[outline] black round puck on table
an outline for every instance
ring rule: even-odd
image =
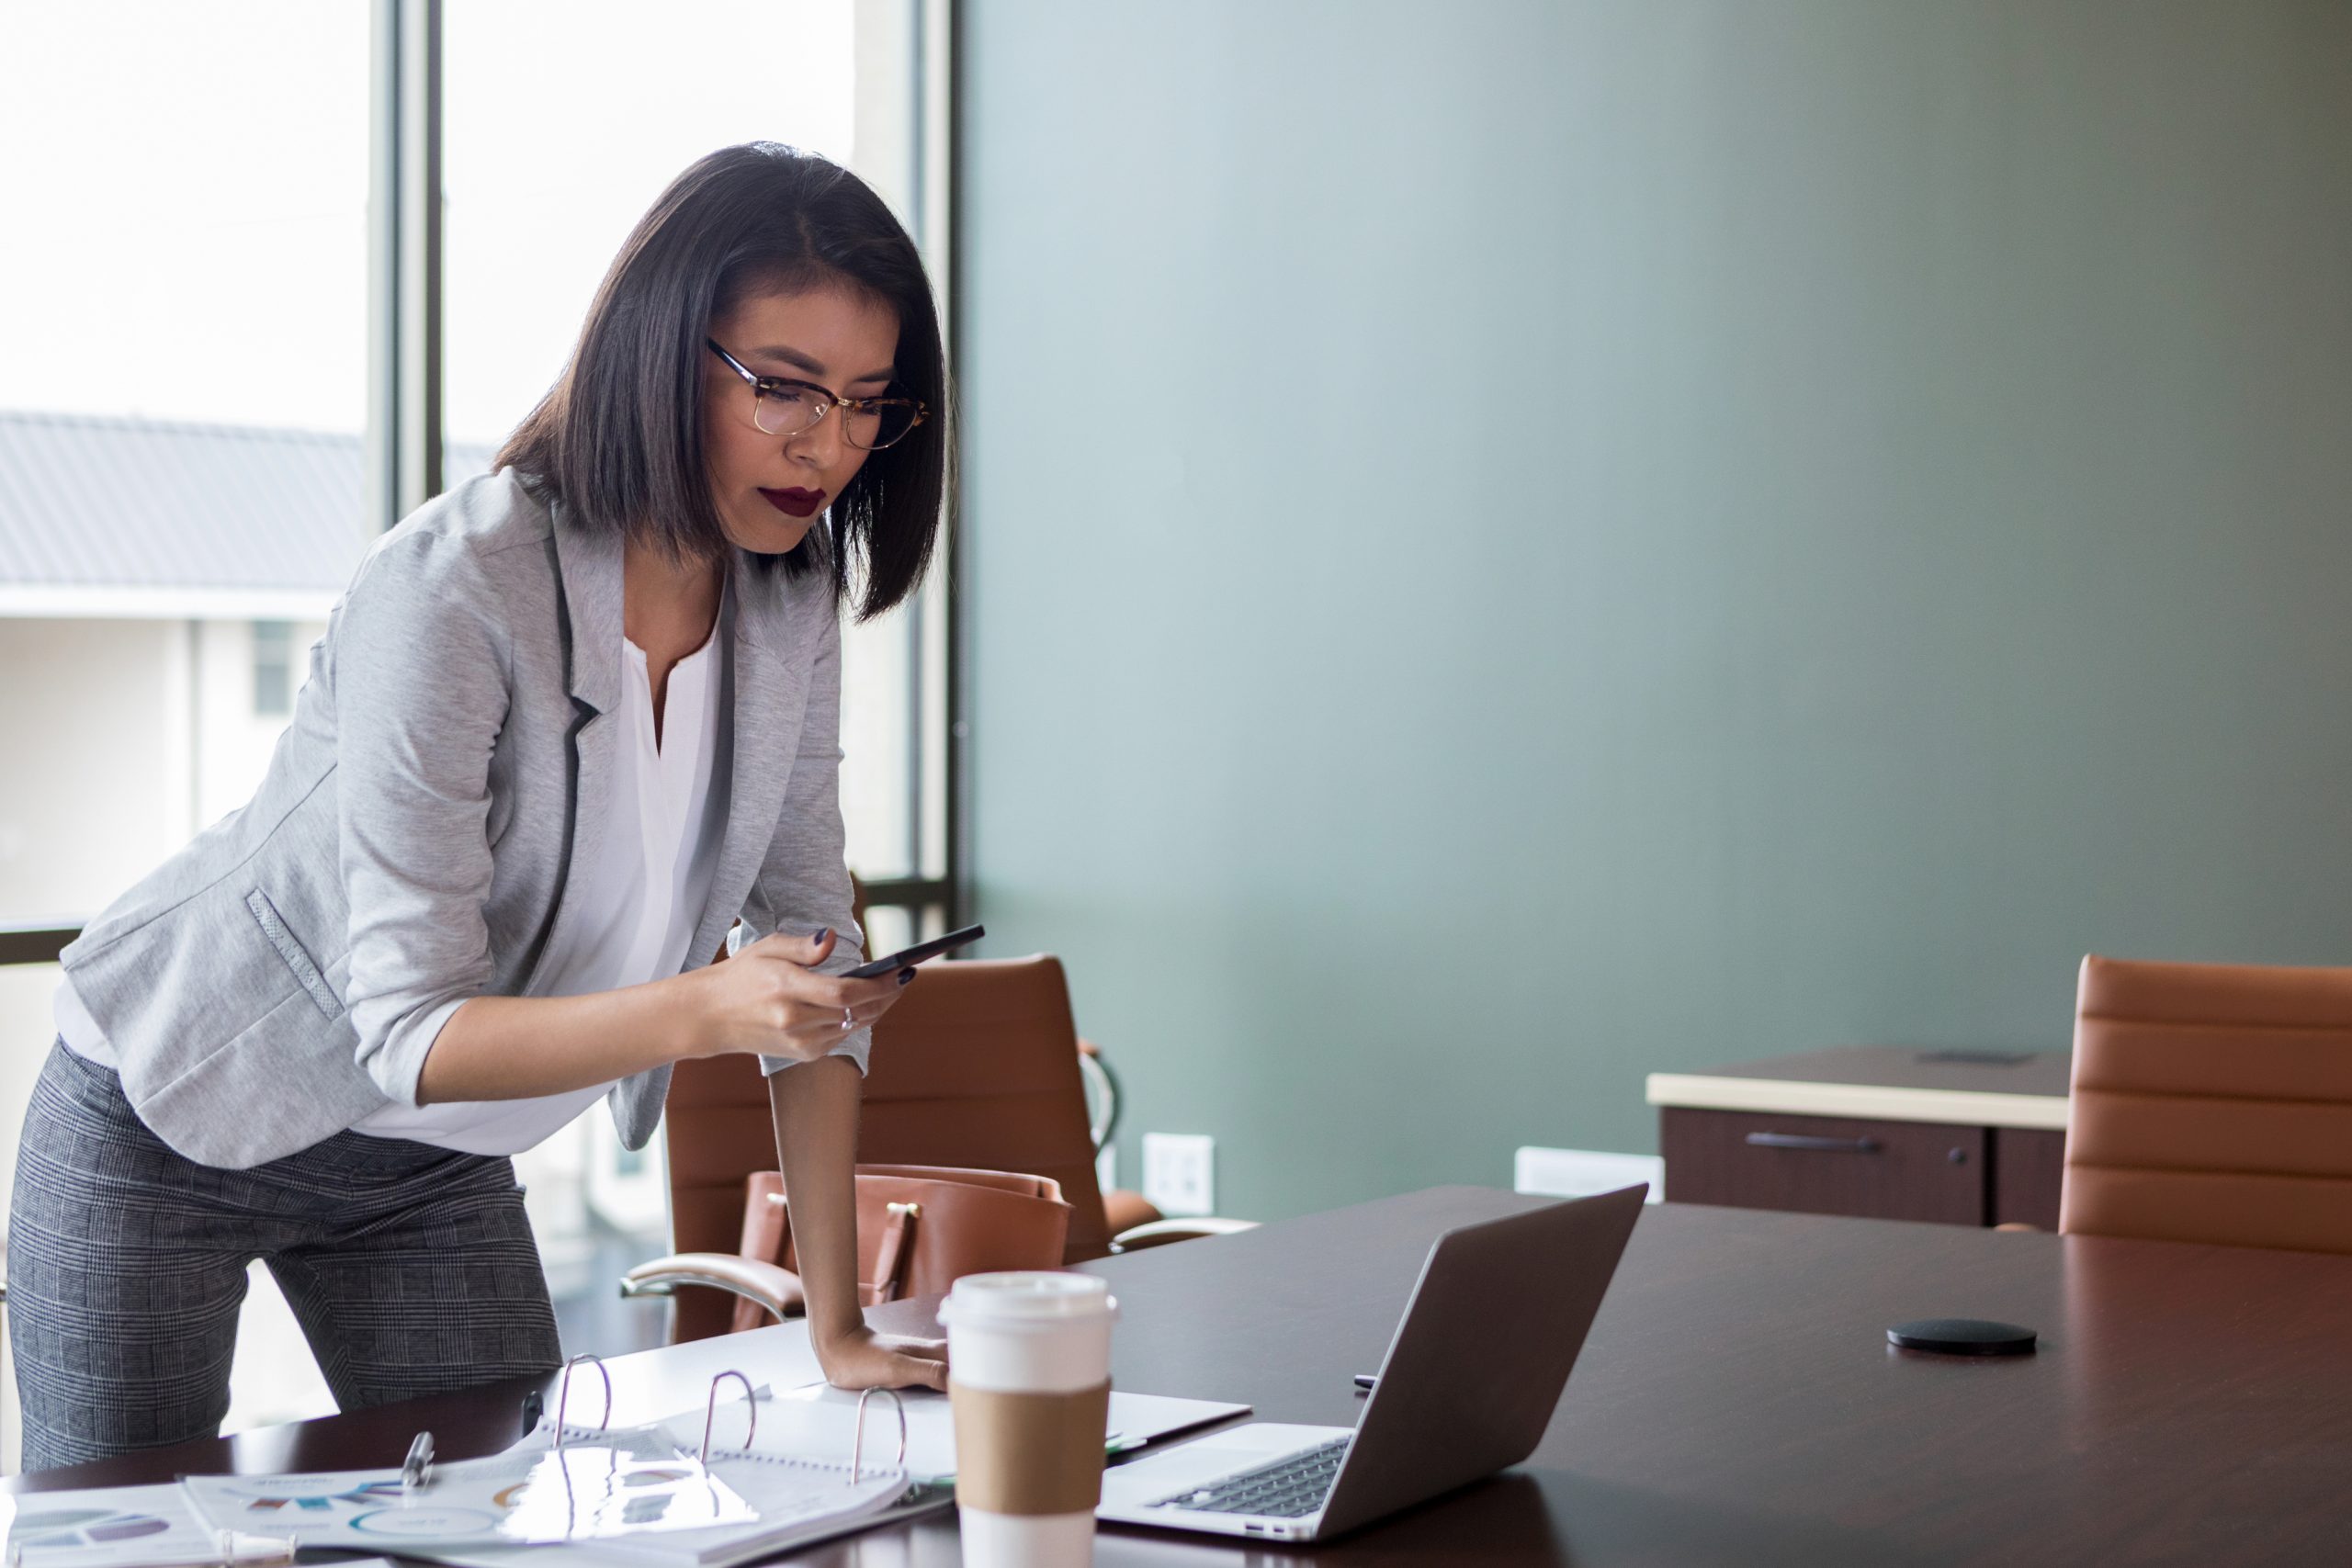
[[[2016,1356],[2034,1353],[2038,1336],[2032,1329],[2007,1323],[1963,1318],[1939,1318],[1896,1324],[1886,1332],[1889,1343],[1901,1348],[1963,1356]]]

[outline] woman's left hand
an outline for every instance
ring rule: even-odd
[[[814,1347],[829,1384],[844,1389],[922,1387],[945,1392],[947,1346],[945,1341],[881,1334],[863,1325]]]

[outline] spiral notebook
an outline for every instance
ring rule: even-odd
[[[858,1393],[829,1387],[821,1382],[759,1395],[756,1420],[746,1433],[739,1404],[718,1406],[718,1431],[730,1448],[768,1455],[847,1454],[857,1440]],[[953,1483],[957,1467],[951,1402],[945,1394],[910,1389],[901,1393],[907,1446],[897,1451],[898,1426],[892,1411],[880,1409],[865,1438],[865,1456],[901,1462],[912,1482],[927,1483]],[[1118,1456],[1168,1437],[1250,1415],[1248,1404],[1151,1395],[1114,1390],[1109,1403],[1105,1452]],[[707,1416],[698,1407],[662,1423],[683,1448],[694,1449]]]
[[[730,1568],[865,1529],[911,1519],[953,1506],[955,1496],[953,1486],[917,1484],[902,1489],[895,1501],[876,1511],[806,1522],[752,1542],[707,1542],[696,1544],[697,1556],[664,1558],[661,1552],[632,1549],[619,1541],[600,1541],[565,1546],[560,1559],[569,1568],[650,1568],[665,1561],[682,1563],[691,1561],[701,1568]],[[522,1544],[469,1548],[401,1547],[401,1554],[460,1568],[526,1568],[530,1562],[547,1561],[544,1549]]]
[[[729,1568],[790,1549],[944,1508],[954,1502],[953,1487],[911,1482],[899,1466],[837,1464],[784,1454],[734,1450],[710,1452],[707,1465],[714,1477],[729,1481],[763,1505],[760,1519],[752,1523],[572,1540],[563,1548],[563,1562],[585,1568]],[[402,1547],[404,1553],[461,1568],[516,1568],[535,1549],[526,1543]],[[634,1428],[628,1440],[666,1444],[687,1463],[695,1463],[695,1443],[682,1428]],[[552,1444],[552,1428],[544,1424],[508,1453],[543,1451]],[[612,1440],[613,1433],[566,1427],[565,1447]]]
[[[903,1465],[837,1463],[799,1455],[732,1449],[709,1451],[707,1462],[695,1460],[697,1449],[689,1436],[673,1424],[637,1428],[650,1444],[666,1444],[686,1463],[704,1462],[711,1477],[733,1486],[755,1506],[757,1517],[664,1532],[624,1532],[583,1543],[616,1562],[672,1564],[675,1568],[729,1568],[800,1544],[877,1524],[907,1500],[911,1484]],[[509,1452],[519,1452],[552,1438],[552,1428],[544,1427]],[[566,1446],[600,1439],[604,1434],[567,1429]],[[576,1537],[566,1559],[578,1557],[582,1544]]]

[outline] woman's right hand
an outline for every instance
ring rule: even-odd
[[[744,946],[730,958],[680,976],[696,986],[689,1056],[752,1053],[807,1061],[824,1057],[848,1034],[872,1025],[897,999],[917,973],[910,968],[870,980],[824,975],[815,969],[834,951],[838,939],[828,930],[814,938],[773,934]]]

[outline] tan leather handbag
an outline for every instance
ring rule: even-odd
[[[860,1303],[871,1306],[900,1298],[944,1292],[962,1274],[1013,1269],[1046,1269],[1061,1268],[1071,1210],[1056,1180],[1035,1176],[990,1170],[917,1166],[860,1165],[854,1169]],[[748,1178],[741,1255],[798,1275],[781,1174],[759,1171]],[[770,1315],[759,1302],[744,1298],[736,1303],[732,1327],[736,1332],[761,1325]],[[798,1310],[804,1302],[786,1301],[786,1310]]]

